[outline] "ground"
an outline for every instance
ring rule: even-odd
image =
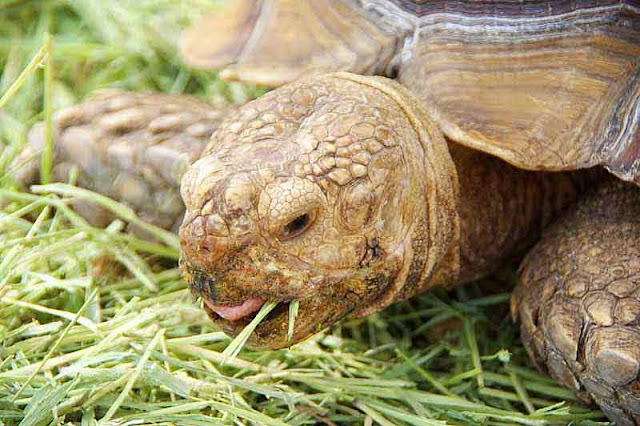
[[[135,220],[126,207],[67,185],[38,186],[25,194],[12,183],[11,160],[23,145],[27,129],[55,109],[83,100],[93,90],[107,88],[194,94],[212,103],[243,103],[263,90],[219,81],[213,73],[193,70],[181,64],[175,47],[180,30],[218,4],[210,0],[48,0],[0,0],[0,143],[3,147],[0,163],[0,425],[75,424],[166,424],[189,425],[230,424],[279,425],[283,424],[482,425],[604,424],[603,415],[577,405],[574,396],[549,378],[536,372],[528,361],[508,311],[509,293],[516,279],[511,266],[497,276],[459,289],[429,293],[364,319],[347,320],[288,350],[259,352],[243,349],[235,360],[225,359],[222,353],[231,341],[213,327],[182,281],[177,266],[177,237],[165,237],[162,243],[150,243],[120,232],[124,222],[116,221],[106,229],[92,228],[68,207],[73,198],[87,198],[104,204],[129,222]],[[50,52],[43,35],[47,30],[53,36]],[[30,68],[29,62],[45,44],[45,49]]]

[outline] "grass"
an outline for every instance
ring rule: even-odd
[[[194,94],[211,102],[243,102],[260,92],[254,88],[220,82],[213,73],[192,70],[181,65],[174,46],[180,30],[213,6],[210,0],[171,1],[167,0],[0,0],[0,141],[5,148],[0,155],[0,423],[6,425],[93,424],[258,425],[308,424],[453,425],[594,425],[605,421],[600,413],[580,407],[571,393],[531,368],[508,313],[508,292],[514,277],[494,278],[455,290],[429,293],[364,319],[347,320],[288,350],[257,352],[245,349],[228,358],[230,339],[214,328],[202,309],[194,303],[177,267],[178,251],[177,237],[144,224],[159,242],[152,243],[121,232],[124,222],[139,221],[130,209],[114,201],[64,183],[35,186],[28,194],[12,185],[9,164],[24,143],[26,131],[34,122],[50,119],[50,111],[80,101],[95,89],[114,87],[132,90]],[[121,217],[105,229],[93,228],[70,208],[73,199],[90,199],[111,209]],[[45,33],[51,34],[51,46],[46,42]]]
[[[277,305],[277,302],[271,301],[267,301],[262,307],[256,315],[250,322],[231,342],[225,349],[222,354],[226,357],[225,363],[231,362],[235,359],[246,343],[251,335],[257,327]]]

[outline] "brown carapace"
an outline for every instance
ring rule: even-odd
[[[213,320],[229,333],[236,334],[267,299],[282,302],[257,329],[249,343],[255,347],[276,348],[296,342],[348,315],[366,315],[435,286],[450,286],[483,277],[508,259],[526,253],[513,299],[513,315],[522,321],[522,337],[535,363],[552,374],[584,400],[595,402],[619,425],[640,425],[640,5],[635,1],[539,1],[277,0],[239,0],[230,2],[186,34],[181,48],[186,60],[198,66],[220,68],[220,77],[281,87],[236,109],[217,111],[201,102],[177,96],[109,93],[58,114],[56,121],[57,169],[61,177],[72,162],[81,168],[81,183],[129,203],[145,218],[173,230],[185,215],[180,231],[185,277]],[[287,303],[295,298],[301,303],[292,343],[287,340]],[[37,150],[41,139],[37,128],[32,132],[30,149]],[[28,180],[29,168],[17,178]]]

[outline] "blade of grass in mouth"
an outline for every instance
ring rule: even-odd
[[[277,302],[273,301],[269,301],[264,304],[260,310],[254,318],[232,341],[223,352],[223,356],[225,357],[225,363],[227,363],[234,360],[250,336],[257,327],[272,310],[277,306]]]
[[[297,317],[299,309],[299,300],[292,300],[289,305],[288,330],[287,335],[287,339],[290,343],[293,337],[295,321]]]

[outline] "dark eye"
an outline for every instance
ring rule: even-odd
[[[312,217],[308,212],[296,218],[283,227],[281,238],[286,239],[296,237],[302,233],[308,228],[312,221]]]

